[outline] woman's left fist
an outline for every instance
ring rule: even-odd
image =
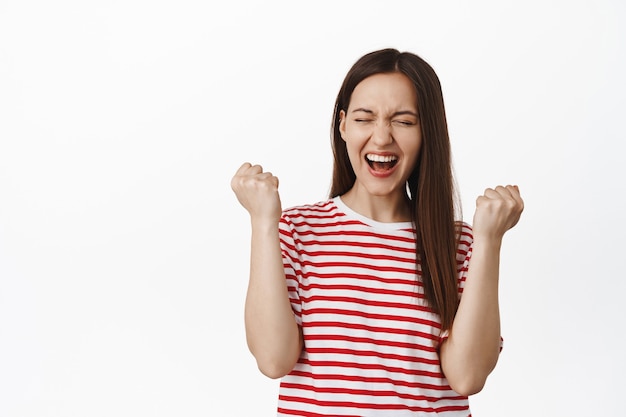
[[[479,196],[476,201],[476,210],[474,216],[472,228],[474,237],[479,236],[501,239],[505,232],[516,225],[524,208],[524,203],[520,195],[519,189],[515,184],[486,189],[483,195]]]

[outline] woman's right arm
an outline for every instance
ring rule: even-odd
[[[251,220],[251,253],[249,282],[245,305],[245,327],[248,346],[263,374],[271,378],[280,378],[292,370],[299,357],[303,347],[301,328],[297,324],[289,299],[280,245],[278,224],[281,216],[281,206],[278,190],[278,179],[268,172],[263,172],[262,167],[245,163],[239,169],[231,181],[231,186],[242,206],[249,212]]]

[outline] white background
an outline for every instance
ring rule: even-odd
[[[507,237],[502,256],[501,303],[505,349],[483,392],[470,399],[475,416],[622,416],[626,349],[623,300],[626,289],[622,246],[625,234],[624,169],[626,88],[626,8],[621,1],[362,1],[322,2],[92,1],[0,1],[0,416],[273,416],[278,382],[262,377],[245,345],[242,313],[247,277],[249,222],[230,189],[230,177],[243,161],[260,163],[280,177],[283,206],[320,201],[328,196],[331,168],[329,130],[333,102],[345,73],[360,55],[385,46],[418,53],[434,67],[442,82],[465,218],[470,223],[476,195],[499,183],[519,183],[527,205],[519,225]]]

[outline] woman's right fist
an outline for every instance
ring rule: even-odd
[[[273,176],[270,172],[263,172],[263,168],[259,165],[252,165],[246,162],[236,172],[231,181],[231,186],[239,202],[249,213],[253,220],[266,220],[278,222],[280,218],[282,209],[278,191],[279,182],[277,177]]]

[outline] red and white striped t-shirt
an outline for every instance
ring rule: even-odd
[[[278,403],[278,416],[470,416],[468,398],[453,391],[442,373],[438,352],[442,337],[439,317],[428,308],[423,298],[419,264],[416,260],[415,230],[411,223],[381,223],[357,214],[338,197],[319,203],[284,210],[280,223],[280,238],[290,300],[298,323],[303,327],[304,349],[294,369],[281,380]],[[464,224],[457,254],[460,294],[463,287],[470,256],[472,239],[470,226]]]

